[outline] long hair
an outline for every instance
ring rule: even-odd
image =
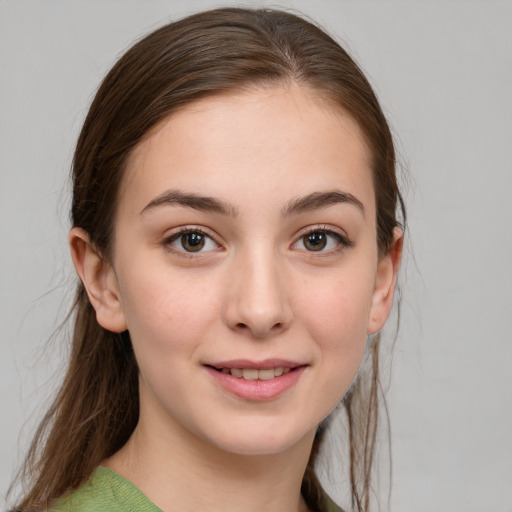
[[[295,82],[308,88],[331,105],[351,116],[360,126],[371,156],[377,211],[377,238],[379,254],[386,254],[391,247],[398,210],[405,221],[405,211],[395,175],[395,152],[390,130],[372,88],[358,66],[342,47],[317,26],[297,16],[279,10],[224,8],[196,14],[158,29],[135,44],[117,62],[101,84],[92,103],[78,140],[72,166],[73,184],[72,225],[83,228],[89,235],[91,242],[108,261],[111,256],[114,217],[118,193],[127,161],[132,151],[155,126],[174,112],[201,98],[245,89]],[[136,426],[139,414],[137,366],[128,333],[116,334],[99,327],[83,286],[79,282],[73,307],[74,329],[69,367],[59,392],[36,433],[24,466],[24,475],[29,482],[28,490],[15,510],[28,511],[44,508],[56,498],[84,482],[103,459],[112,455],[124,445]],[[353,505],[359,512],[368,510],[371,487],[371,470],[376,439],[378,411],[378,341],[369,352],[371,372],[357,381],[344,401],[349,426],[350,482]],[[314,466],[322,435],[319,429],[303,481],[302,494],[312,510],[323,510],[321,487],[315,474]]]

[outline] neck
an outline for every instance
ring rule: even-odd
[[[132,482],[154,503],[165,512],[207,510],[211,512],[226,512],[243,510],[247,512],[281,512],[285,511],[305,512],[307,508],[300,494],[302,479],[310,455],[314,432],[281,453],[264,455],[244,455],[228,453],[196,437],[189,432],[183,432],[180,439],[174,434],[171,439],[167,431],[156,432],[153,424],[150,430],[141,420],[128,443],[104,464]]]

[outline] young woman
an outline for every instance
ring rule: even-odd
[[[321,488],[313,469],[329,414],[340,402],[347,412],[351,491],[354,510],[368,510],[378,406],[378,335],[391,309],[401,253],[404,211],[396,179],[393,140],[375,95],[359,68],[341,47],[317,27],[293,15],[279,11],[226,8],[197,14],[159,29],[133,46],[114,66],[98,90],[80,134],[73,162],[72,227],[69,238],[73,261],[80,279],[75,304],[73,347],[68,371],[58,396],[37,433],[26,464],[31,486],[15,510],[208,511],[316,511],[339,510]],[[357,373],[365,358],[369,371]]]

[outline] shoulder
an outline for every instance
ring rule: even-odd
[[[325,512],[344,512],[342,508],[337,505],[325,492],[324,494],[324,495]]]
[[[99,467],[87,481],[78,488],[57,499],[45,512],[129,512],[133,511],[142,512],[162,512],[143,493],[130,482],[120,475],[104,467]]]

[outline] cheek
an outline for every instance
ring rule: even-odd
[[[184,280],[176,276],[163,277],[159,274],[152,276],[144,275],[139,278],[132,276],[129,287],[122,290],[123,304],[128,328],[136,351],[138,346],[149,347],[158,351],[158,356],[182,350],[191,350],[218,315],[215,306],[218,302],[213,294],[214,287],[200,279]]]
[[[353,337],[355,342],[360,338],[359,333],[365,338],[372,298],[372,287],[369,282],[355,283],[351,280],[343,279],[328,279],[320,287],[320,283],[316,283],[315,291],[296,295],[300,299],[296,306],[301,312],[299,316],[309,325],[310,330],[314,331],[319,339],[327,346],[338,347],[340,340],[350,344]]]
[[[332,407],[342,398],[356,375],[364,355],[367,337],[367,329],[373,288],[371,279],[361,274],[361,279],[355,279],[356,273],[353,273],[350,279],[341,277],[337,279],[329,279],[322,283],[317,282],[316,292],[304,294],[297,307],[300,308],[300,315],[305,327],[315,342],[318,359],[321,363],[324,389],[332,390],[331,402]],[[366,276],[373,275],[369,271]]]

